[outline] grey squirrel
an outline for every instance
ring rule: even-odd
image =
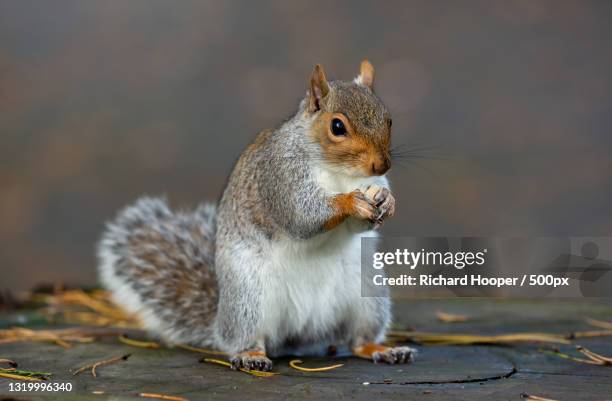
[[[364,59],[358,77],[351,81],[328,81],[321,65],[315,66],[307,93],[294,116],[275,129],[261,132],[237,161],[218,205],[204,204],[191,212],[172,212],[163,199],[143,198],[120,212],[115,220],[108,224],[98,249],[100,279],[117,304],[138,317],[146,329],[170,343],[182,343],[219,349],[228,353],[232,367],[267,371],[272,368],[271,356],[280,355],[288,349],[307,349],[318,346],[347,345],[355,356],[390,363],[406,363],[413,359],[415,351],[408,347],[388,347],[381,344],[390,323],[390,301],[388,297],[361,297],[360,242],[362,236],[375,237],[378,226],[394,213],[395,205],[385,174],[390,167],[391,116],[373,90],[374,68]]]

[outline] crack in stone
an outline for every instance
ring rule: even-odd
[[[513,366],[511,371],[505,374],[481,378],[461,379],[452,380],[432,381],[420,381],[404,382],[396,383],[374,382],[370,382],[370,384],[388,384],[411,385],[431,385],[452,384],[456,384],[475,383],[492,381],[510,378],[519,371]]]
[[[492,376],[481,378],[473,378],[449,380],[433,381],[418,381],[394,383],[376,382],[372,382],[369,384],[388,384],[411,385],[432,385],[455,384],[478,383],[500,380],[509,378],[518,373],[517,365],[513,359],[509,357],[506,353],[502,353],[492,352],[505,360],[513,368],[505,374]]]

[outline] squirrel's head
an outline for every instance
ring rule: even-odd
[[[387,109],[373,91],[374,69],[369,61],[365,60],[361,63],[359,76],[353,81],[327,81],[322,65],[316,65],[310,79],[310,87],[307,95],[305,112],[311,114],[314,118],[310,133],[316,142],[320,144],[323,156],[327,162],[341,168],[351,175],[367,176],[382,175],[389,170],[391,163],[389,150],[392,119]]]

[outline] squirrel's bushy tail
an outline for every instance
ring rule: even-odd
[[[115,220],[108,224],[98,248],[100,282],[112,293],[113,300],[128,312],[136,315],[147,330],[172,343],[186,343],[203,346],[212,344],[212,326],[217,307],[218,289],[214,269],[215,205],[201,204],[195,211],[173,213],[163,199],[145,197],[120,212]]]

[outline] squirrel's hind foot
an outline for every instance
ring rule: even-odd
[[[378,351],[373,353],[372,357],[373,363],[384,362],[390,364],[398,364],[409,363],[413,361],[416,353],[415,349],[405,346],[399,346],[397,347],[391,347],[383,351]]]
[[[236,354],[230,358],[230,362],[233,370],[237,370],[241,368],[249,370],[266,371],[271,371],[273,364],[271,360],[266,356],[265,352],[258,350],[254,350],[250,351],[246,351]]]
[[[398,364],[409,363],[413,361],[416,354],[416,350],[406,346],[388,347],[380,344],[368,343],[354,348],[353,351],[354,355],[361,358],[370,359],[375,363],[383,362],[390,364]]]

